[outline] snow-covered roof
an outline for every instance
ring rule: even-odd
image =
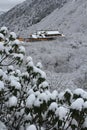
[[[32,36],[31,34],[32,38],[45,38],[47,34],[48,35],[55,35],[62,34],[58,32],[60,31],[37,31],[37,32],[32,34]]]
[[[46,31],[46,34],[51,35],[60,34],[62,34],[58,32],[60,31]]]

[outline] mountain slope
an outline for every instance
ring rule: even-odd
[[[87,27],[87,16],[87,0],[81,1],[83,0],[78,0],[74,1],[71,1],[64,5],[61,9],[57,9],[54,11],[48,16],[43,19],[37,24],[30,27],[25,31],[21,32],[20,35],[29,35],[29,32],[34,32],[37,30],[46,29],[57,29],[65,34],[65,38],[58,38],[54,41],[40,42],[33,43],[28,43],[27,48],[26,46],[27,52],[27,54],[32,56],[34,59],[34,61],[40,60],[46,70],[48,77],[48,78],[52,84],[52,86],[55,86],[55,88],[60,89],[64,89],[67,87],[75,88],[76,87],[82,87],[86,89],[87,89]],[[29,48],[28,46],[29,44]]]
[[[40,21],[42,21],[40,20],[49,14],[55,9],[58,7],[59,8],[63,6],[63,4],[68,0],[26,0],[26,1],[21,4],[20,4],[16,6],[12,9],[0,17],[0,23],[1,27],[3,25],[10,27],[12,30],[15,29],[17,31],[22,29],[20,28],[25,29],[31,25],[36,23]]]
[[[82,32],[80,33],[85,33],[86,35],[87,31],[87,21],[86,23],[87,19],[87,2],[86,0],[82,1],[81,0],[73,1],[73,0],[69,2],[63,6],[60,10],[58,9],[57,9],[50,14],[50,15],[43,19],[42,20],[41,22],[36,25],[33,26],[28,29],[29,30],[34,30],[34,28],[39,30],[42,29],[58,29],[64,33],[65,34],[79,33]]]

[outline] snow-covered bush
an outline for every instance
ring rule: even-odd
[[[9,31],[5,28],[4,35],[2,30],[1,32],[4,37],[4,38],[0,43],[0,122],[4,124],[7,128],[9,130],[87,130],[87,92],[81,89],[77,89],[73,91],[73,92],[68,89],[64,91],[59,93],[55,90],[52,93],[49,89],[49,85],[47,81],[46,80],[46,76],[45,72],[41,70],[42,66],[41,63],[37,63],[36,67],[33,62],[33,59],[29,56],[24,58],[25,54],[25,49],[16,38],[16,34],[12,33],[8,33],[14,35],[10,39],[8,34],[5,34]]]

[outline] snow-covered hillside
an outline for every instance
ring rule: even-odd
[[[87,37],[87,21],[87,16],[86,18],[87,12],[87,2],[86,0],[82,1],[83,0],[79,0],[75,1],[71,1],[64,5],[60,10],[58,9],[57,9],[50,14],[50,15],[45,18],[39,23],[35,25],[32,26],[25,31],[20,33],[22,34],[20,35],[25,35],[26,32],[27,36],[29,35],[29,32],[35,32],[36,30],[47,29],[57,29],[64,34],[65,34],[65,38],[59,38],[56,40],[55,41],[30,43],[28,47],[26,47],[28,55],[29,54],[33,56],[34,60],[40,60],[42,63],[47,72],[48,76],[48,78],[51,82],[53,84],[59,89],[63,89],[68,86],[69,87],[71,86],[73,90],[73,86],[76,87],[81,87],[83,86],[86,90],[87,88],[86,86],[87,82]]]
[[[6,13],[2,16],[0,18],[0,24],[1,26],[4,25],[8,27],[12,30],[15,30],[17,33],[17,31],[26,30],[29,26],[38,22],[42,20],[41,19],[48,15],[49,14],[55,9],[58,7],[58,8],[62,7],[64,3],[67,3],[65,2],[69,0],[27,0],[23,2],[23,3],[16,6],[12,9]]]

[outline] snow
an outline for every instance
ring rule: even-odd
[[[60,106],[62,107],[58,107],[55,113],[57,118],[58,116],[60,120],[63,120],[66,116],[68,111],[67,108]]]
[[[19,52],[22,53],[26,54],[25,53],[25,48],[22,46],[19,47]]]
[[[83,96],[85,92],[83,89],[79,88],[77,88],[73,93],[79,96],[83,97]]]
[[[4,73],[2,69],[0,69],[0,77],[3,77]]]
[[[34,66],[34,72],[39,73],[42,78],[46,79],[46,73],[40,69]]]
[[[87,101],[85,102],[84,103],[83,108],[86,109],[87,109]]]
[[[4,88],[4,84],[3,81],[0,81],[0,90],[1,92]]]
[[[82,127],[87,129],[87,118],[86,116],[85,121],[83,125],[84,126]]]
[[[46,94],[47,93],[42,93],[39,95],[39,99],[43,102],[43,101],[47,102],[47,98],[48,98]]]
[[[18,54],[14,53],[14,58],[20,58],[18,59],[23,60],[24,56],[23,54]]]
[[[13,107],[17,106],[17,97],[13,96],[9,98],[8,105],[9,107]]]
[[[56,100],[58,96],[58,92],[55,90],[52,92],[51,99]]]
[[[43,88],[43,89],[48,87],[49,85],[47,81],[42,82],[39,86],[39,88]]]
[[[11,64],[10,67],[9,65],[7,69],[9,70],[12,70],[13,72],[14,68]]]
[[[17,38],[16,33],[12,32],[10,32],[10,37],[11,35],[13,39],[16,39]]]
[[[74,119],[72,121],[72,125],[78,126],[78,122]]]
[[[37,40],[38,36],[39,35],[32,34],[32,38],[36,38]]]
[[[46,31],[46,34],[49,35],[53,35],[60,34],[59,31]]]
[[[26,102],[26,106],[29,108],[32,108],[33,105],[35,100],[36,99],[34,94],[32,94],[27,98]]]
[[[37,67],[41,69],[42,69],[43,66],[42,66],[41,62],[38,62],[36,66]]]
[[[5,35],[6,34],[8,30],[7,27],[3,26],[4,27],[1,27],[0,31],[4,31]]]
[[[27,63],[27,66],[32,67],[34,67],[34,63],[31,61]]]
[[[28,56],[26,60],[26,64],[27,63],[32,61],[32,57]]]
[[[26,130],[37,130],[35,125],[31,125],[29,126],[28,126]]]
[[[81,111],[83,107],[84,103],[84,100],[82,98],[78,98],[78,99],[74,101],[71,105],[71,109],[73,109]]]
[[[58,105],[56,102],[55,102],[51,103],[51,105],[49,106],[49,110],[53,111],[54,113],[57,109]]]
[[[20,83],[13,79],[13,81],[12,79],[10,85],[14,87],[16,88],[14,89],[21,90],[21,84]]]
[[[4,40],[4,36],[1,32],[0,34],[0,38]]]
[[[59,101],[64,100],[64,92],[60,92],[58,96]]]
[[[1,41],[0,43],[0,51],[3,51],[4,47],[4,45]]]
[[[0,121],[0,130],[7,130],[7,129],[3,122]]]

